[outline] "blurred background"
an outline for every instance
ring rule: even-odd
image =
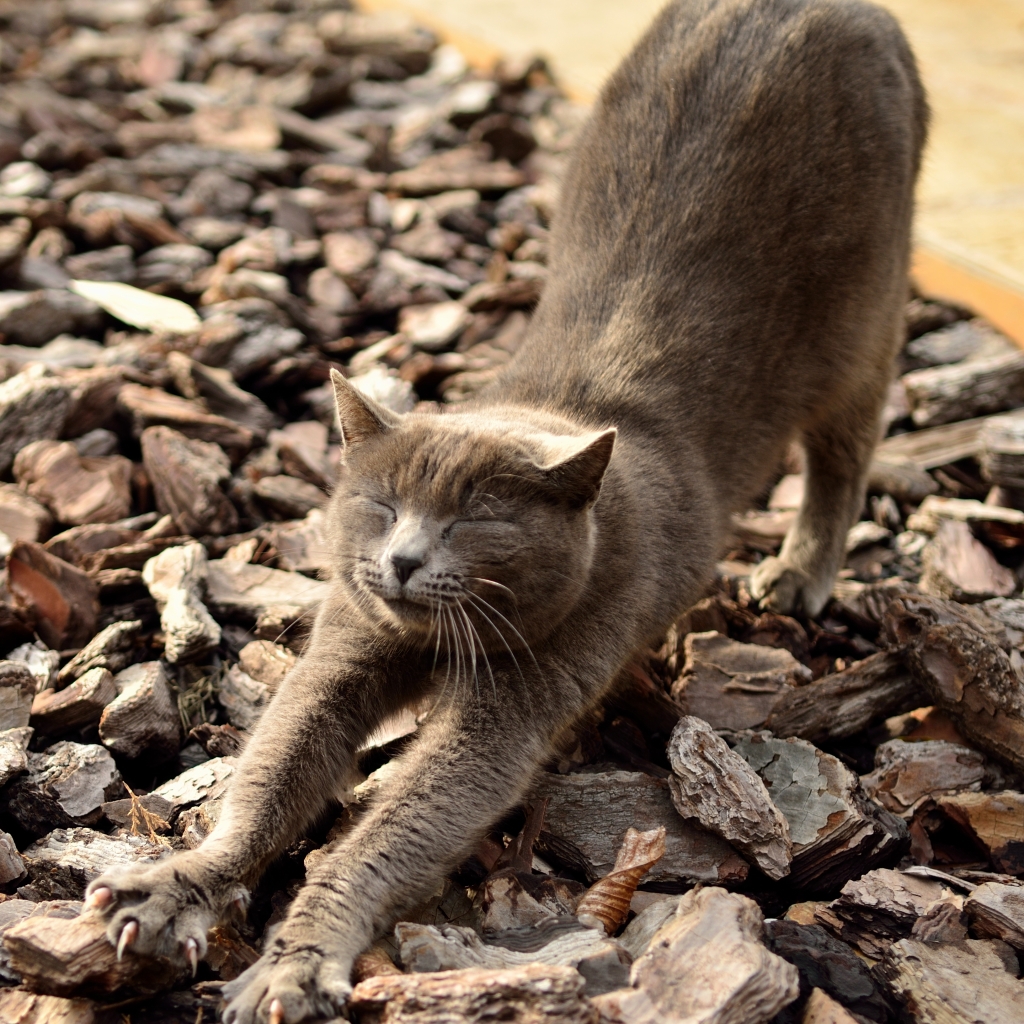
[[[972,304],[1024,344],[1024,0],[880,0],[901,22],[917,54],[933,108],[932,132],[919,194],[917,278],[929,291]],[[451,39],[485,63],[501,52],[515,56],[539,52],[548,58],[561,81],[578,100],[588,101],[663,5],[661,0],[365,0],[363,7],[404,9],[448,33]]]

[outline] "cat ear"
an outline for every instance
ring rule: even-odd
[[[554,485],[560,494],[574,504],[587,505],[596,499],[616,441],[617,429],[612,428],[579,437],[561,437],[555,451],[554,461],[541,467],[545,472],[550,483]]]
[[[342,438],[342,447],[345,449],[397,427],[400,421],[397,415],[364,394],[350,383],[337,370],[331,369],[331,377],[335,398],[337,416]]]

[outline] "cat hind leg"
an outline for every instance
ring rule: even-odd
[[[886,388],[875,384],[850,397],[803,435],[806,450],[805,493],[796,520],[787,535],[778,556],[766,558],[752,571],[750,583],[751,594],[765,609],[784,614],[801,613],[812,618],[820,613],[830,598],[835,579],[844,559],[847,532],[856,520],[863,505],[867,474],[878,436],[878,422]]]

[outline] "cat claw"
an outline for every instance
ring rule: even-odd
[[[192,977],[195,977],[197,970],[199,957],[198,944],[194,938],[188,938],[185,943],[185,951],[186,957],[190,965]]]
[[[110,887],[101,886],[94,890],[86,899],[84,905],[85,909],[102,909],[111,903],[113,899],[113,895]]]
[[[270,1003],[268,1024],[281,1024],[284,1020],[284,1009],[280,999],[275,999]]]
[[[127,923],[122,930],[117,946],[117,960],[121,962],[125,949],[135,941],[139,933],[139,923],[133,920]]]

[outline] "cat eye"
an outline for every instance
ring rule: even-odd
[[[397,513],[394,508],[382,502],[372,499],[368,499],[369,503],[378,510],[386,513],[390,524],[393,524],[397,518]]]

